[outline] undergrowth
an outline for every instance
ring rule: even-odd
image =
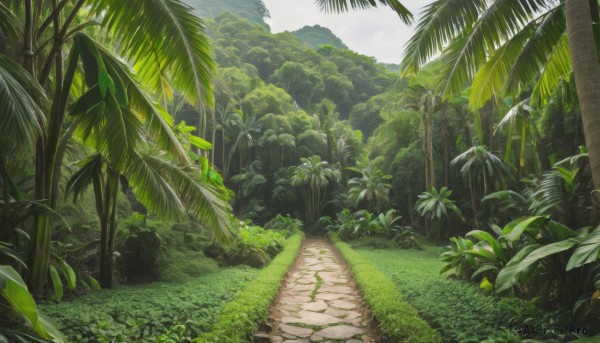
[[[416,309],[406,302],[405,298],[391,281],[376,267],[351,248],[348,244],[342,242],[336,234],[330,232],[329,236],[351,268],[354,277],[363,293],[364,298],[384,332],[388,335],[388,342],[437,342],[441,341],[439,333],[420,317]]]
[[[512,297],[501,298],[492,296],[476,286],[462,281],[448,278],[438,274],[444,263],[438,258],[442,248],[425,245],[424,250],[405,250],[397,249],[381,250],[361,249],[357,251],[360,256],[376,266],[390,278],[405,297],[440,333],[446,342],[479,342],[491,336],[511,337],[519,342],[519,337],[503,333],[515,325],[539,325],[549,327],[557,325],[558,314],[554,312],[544,312],[520,299]]]
[[[281,285],[282,279],[294,261],[303,239],[303,233],[299,231],[286,240],[284,250],[265,268],[261,272],[256,279],[237,294],[235,298],[224,307],[211,331],[197,338],[195,342],[212,343],[236,343],[245,341],[256,332],[259,323],[267,319],[270,305],[275,298]]]
[[[259,271],[251,267],[240,266],[225,269],[180,283],[155,283],[137,286],[123,286],[110,290],[103,290],[87,294],[76,299],[55,304],[45,304],[40,306],[43,312],[57,322],[62,332],[66,334],[71,342],[85,343],[92,342],[185,342],[207,331],[214,322],[224,303],[232,299],[241,286],[255,278]]]

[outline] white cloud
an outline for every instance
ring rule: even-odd
[[[358,10],[340,14],[327,14],[320,11],[318,5],[312,0],[263,0],[270,12],[271,16],[267,21],[273,32],[294,31],[306,25],[320,25],[330,29],[351,49],[362,54],[375,57],[379,62],[394,63],[400,63],[404,46],[413,33],[412,28],[403,23],[395,13],[387,7],[382,7],[366,10]],[[434,0],[406,0],[402,1],[416,17],[425,6]]]

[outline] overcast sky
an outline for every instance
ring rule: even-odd
[[[266,20],[270,26],[273,33],[296,30],[306,25],[319,25],[329,28],[351,49],[365,55],[376,57],[378,61],[388,63],[399,63],[401,59],[404,45],[412,34],[412,28],[401,22],[397,14],[387,7],[383,7],[367,10],[358,10],[340,14],[326,14],[321,12],[313,0],[263,0],[270,12],[271,18]],[[424,6],[434,1],[432,0],[405,0],[401,2],[417,17]]]

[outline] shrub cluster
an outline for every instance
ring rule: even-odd
[[[346,241],[367,238],[382,238],[387,240],[402,248],[415,248],[419,249],[420,245],[414,235],[412,228],[399,225],[401,217],[392,209],[385,213],[373,214],[365,210],[359,210],[353,213],[347,208],[336,214],[336,219],[328,217],[322,217],[320,221],[326,224],[328,231],[334,232],[342,239]]]
[[[197,338],[195,342],[210,343],[233,343],[242,342],[256,332],[259,323],[267,319],[270,305],[278,293],[282,280],[294,261],[303,239],[303,232],[296,232],[285,242],[285,248],[259,275],[256,279],[237,294],[233,300],[224,307],[211,331]]]
[[[278,231],[266,230],[258,226],[253,226],[242,222],[235,242],[231,245],[223,245],[218,243],[214,243],[204,248],[203,251],[206,256],[216,259],[221,266],[229,266],[242,264],[246,264],[255,267],[264,267],[270,260],[273,257],[282,250],[285,239],[284,235]]]
[[[390,341],[397,342],[440,342],[441,339],[438,332],[431,327],[427,322],[420,318],[416,309],[406,302],[394,284],[376,267],[353,250],[334,233],[329,232],[329,237],[351,267],[352,273],[363,293],[364,299],[369,305],[384,332],[389,336]]]

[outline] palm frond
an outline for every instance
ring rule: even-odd
[[[121,172],[127,179],[132,186],[135,193],[139,201],[150,211],[167,220],[176,220],[182,218],[184,211],[184,207],[176,192],[170,184],[166,174],[163,171],[167,165],[176,169],[176,163],[169,161],[162,155],[141,155],[134,151],[128,151],[128,162],[126,167]]]
[[[65,194],[73,193],[74,201],[76,203],[79,196],[84,193],[88,186],[93,183],[94,178],[102,176],[103,160],[101,154],[95,154],[87,157],[78,163],[80,169],[71,176],[66,186]]]
[[[410,75],[416,74],[422,65],[426,64],[430,58],[438,53],[454,38],[458,36],[476,21],[484,7],[486,1],[480,0],[473,1],[453,0],[437,0],[426,7],[421,14],[421,18],[415,31],[415,35],[410,39],[406,46],[404,58],[401,64],[405,74]]]
[[[503,91],[506,78],[511,68],[521,52],[525,44],[530,37],[536,23],[532,22],[495,51],[489,58],[487,62],[481,67],[474,78],[469,99],[469,105],[473,113],[477,111],[496,95],[500,97]]]
[[[211,231],[217,240],[224,241],[230,240],[233,236],[233,228],[229,215],[231,211],[230,205],[225,201],[223,197],[214,186],[200,177],[200,170],[192,166],[182,166],[155,155],[142,156],[143,163],[156,172],[162,177],[167,180],[189,213],[195,216],[204,227]],[[148,191],[147,196],[149,198],[157,197],[154,193]],[[133,190],[138,192],[142,190],[137,187]],[[159,209],[159,205],[153,208]]]
[[[533,15],[545,2],[541,0],[529,0],[525,1],[513,0],[495,0],[481,14],[476,23],[461,37],[454,40],[443,55],[447,62],[441,75],[440,86],[444,97],[461,91],[472,81],[478,69],[486,62],[488,50],[492,50],[501,45],[503,41],[515,34],[531,20]]]
[[[568,79],[568,76],[572,69],[570,54],[567,35],[565,34],[560,39],[547,59],[546,64],[535,86],[531,95],[532,103],[539,104],[544,99],[548,99],[551,97],[553,89],[555,88],[561,78]]]
[[[18,17],[13,13],[2,3],[0,3],[0,35],[5,33],[8,42],[14,43],[21,42],[21,38],[23,33],[22,28],[24,27]],[[0,51],[1,52],[3,47],[0,45]],[[3,39],[0,36],[0,40]],[[0,41],[1,45],[3,43]]]
[[[366,9],[376,7],[380,5],[389,7],[396,12],[402,21],[407,24],[411,24],[413,17],[412,13],[398,0],[322,0],[316,0],[316,2],[322,10],[327,13],[342,12],[346,12],[350,9]]]
[[[156,103],[151,100],[147,93],[144,92],[138,80],[126,64],[89,37],[85,37],[95,44],[104,63],[107,69],[114,77],[122,82],[127,94],[128,106],[135,113],[143,117],[148,137],[154,140],[157,145],[178,157],[181,162],[188,162],[188,156],[186,152],[171,129],[173,122],[172,116],[166,110]]]
[[[3,148],[18,148],[23,147],[30,150],[33,147],[38,136],[44,137],[45,132],[45,118],[43,109],[46,105],[46,100],[44,92],[37,82],[30,74],[17,64],[4,56],[0,54],[0,146]]]
[[[181,91],[187,100],[194,104],[204,103],[210,106],[214,104],[211,82],[216,66],[212,55],[210,40],[206,33],[204,22],[193,14],[192,9],[178,0],[99,0],[93,2],[91,13],[103,17],[102,25],[122,39],[122,49],[126,57],[134,62],[135,68],[139,75],[151,77],[158,73],[170,75],[175,88]],[[154,89],[159,94],[163,89]],[[154,52],[148,55],[148,51]]]
[[[540,72],[557,45],[566,32],[566,23],[564,10],[564,6],[562,5],[553,8],[540,18],[540,23],[531,37],[522,49],[521,53],[514,63],[508,74],[504,88],[506,93],[510,95],[516,95],[520,93],[521,89],[527,85],[530,81],[535,79],[539,76]]]

